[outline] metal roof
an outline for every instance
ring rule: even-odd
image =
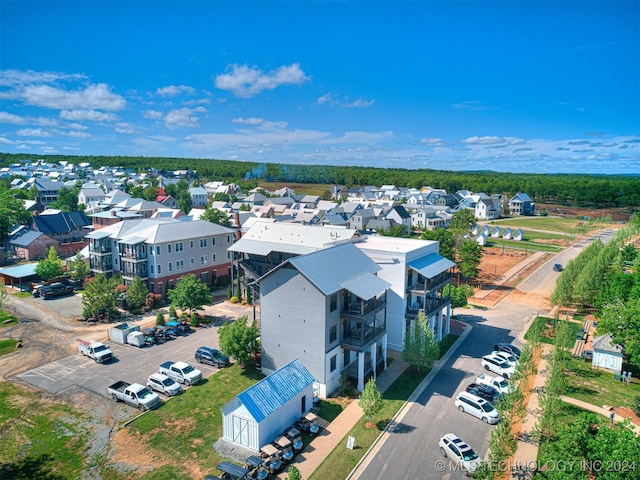
[[[288,245],[279,243],[267,242],[257,240],[241,239],[237,242],[228,248],[228,250],[238,252],[262,256],[266,256],[275,251],[278,252],[300,255],[314,252],[318,248],[304,245]]]
[[[611,353],[621,354],[625,351],[622,346],[618,344],[613,344],[614,340],[611,333],[607,333],[592,340],[592,350],[599,350]]]
[[[85,234],[85,238],[95,239],[99,239],[104,238],[111,236],[112,232],[104,229],[100,229],[92,232],[86,235]]]
[[[0,274],[3,275],[14,278],[23,278],[32,276],[36,275],[35,270],[38,264],[39,263],[31,263],[29,264],[19,265],[14,267],[0,268]]]
[[[342,289],[342,284],[365,273],[374,274],[382,269],[362,251],[349,242],[305,255],[289,259],[288,263],[292,264],[300,273],[325,295],[330,295]]]
[[[45,234],[41,232],[34,231],[30,230],[32,231],[27,231],[23,234],[16,238],[9,241],[9,245],[14,245],[20,247],[27,247],[33,242],[41,236]]]
[[[280,408],[314,382],[314,378],[298,358],[296,358],[238,395],[239,399],[258,423]]]
[[[391,284],[371,273],[366,272],[358,276],[348,280],[342,283],[342,287],[365,301],[370,299],[390,288]]]
[[[455,266],[455,263],[448,259],[436,253],[432,253],[408,264],[409,268],[413,269],[422,275],[427,278],[432,278],[442,273]]]

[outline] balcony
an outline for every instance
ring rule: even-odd
[[[360,319],[373,315],[385,308],[387,305],[386,298],[375,298],[368,301],[357,301],[344,305],[341,315],[344,317],[348,317]]]
[[[104,254],[111,254],[112,252],[111,242],[93,242],[92,244],[91,242],[90,253],[92,253],[97,255]]]
[[[427,292],[431,291],[436,290],[451,282],[452,275],[448,272],[444,272],[439,274],[433,278],[429,279],[425,277],[418,278],[420,279],[408,287],[408,291],[413,292]]]
[[[90,258],[90,268],[92,272],[97,273],[112,273],[113,267],[111,261],[107,262],[105,258],[97,257],[92,255]],[[106,257],[110,260],[111,260],[111,257]]]
[[[450,297],[440,297],[442,298],[427,299],[425,303],[418,306],[408,307],[405,316],[410,319],[415,319],[418,315],[421,310],[427,318],[431,314],[441,309],[448,304],[450,304]]]
[[[147,263],[138,262],[122,261],[121,268],[121,272],[123,279],[128,280],[132,280],[137,276],[144,280],[148,279],[148,270]]]
[[[349,378],[358,379],[358,360],[357,358],[344,368],[341,373],[345,375]],[[373,374],[373,367],[371,359],[368,354],[365,359],[364,372],[365,383]],[[381,355],[377,358],[376,367],[378,374],[384,370],[384,359]]]
[[[137,261],[144,261],[147,259],[147,255],[146,250],[131,248],[121,248],[119,252],[122,259],[129,259]]]

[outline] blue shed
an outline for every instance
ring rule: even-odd
[[[258,452],[261,447],[269,443],[302,416],[312,408],[314,378],[300,360],[296,358],[235,397],[222,407],[223,423],[223,439],[238,444]]]

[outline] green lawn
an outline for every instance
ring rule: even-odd
[[[382,432],[422,381],[426,375],[418,373],[408,368],[383,394],[383,408],[370,420],[376,424],[376,428],[366,428],[366,418],[361,419],[339,443],[311,476],[309,480],[342,480],[350,473],[376,439]],[[458,338],[456,335],[448,334],[439,345],[442,358]],[[351,450],[346,448],[349,435],[355,437],[355,448]]]
[[[82,477],[83,473],[87,471],[86,456],[89,446],[87,440],[85,419],[69,406],[52,404],[49,400],[43,399],[41,393],[24,390],[8,382],[0,382],[0,429],[2,441],[0,451],[0,476],[4,478],[29,479],[34,478],[63,480],[64,479],[74,480]]]
[[[567,378],[570,390],[566,395],[598,406],[606,405],[619,406],[631,406],[633,399],[640,394],[640,380],[636,377],[632,376],[633,383],[629,384],[614,380],[611,372],[592,368],[591,362],[584,362],[579,359],[572,358],[569,361],[567,372]]]
[[[534,252],[534,251],[549,252],[558,252],[564,249],[564,247],[558,245],[543,243],[538,243],[527,241],[519,241],[493,238],[487,239],[487,247],[504,247],[505,249],[529,251]]]
[[[8,328],[17,325],[19,320],[18,317],[8,314],[6,311],[0,310],[0,328]]]
[[[507,219],[488,223],[491,225],[506,226],[522,228],[526,232],[526,228],[554,231],[564,233],[574,233],[578,231],[588,230],[597,228],[600,225],[593,221],[586,222],[581,219],[561,217],[521,217],[517,218]]]
[[[550,329],[545,327],[548,320],[551,324],[555,319],[538,316],[534,321],[524,336],[525,340],[531,340],[531,335],[530,333],[534,327],[541,328],[545,333],[541,340],[542,343],[553,344],[554,340],[550,333]],[[572,349],[575,344],[575,336],[581,327],[579,323],[563,320],[559,320],[559,322],[566,322],[568,323],[572,333],[563,347]]]
[[[0,340],[0,357],[14,352],[17,348],[17,343],[15,339],[2,339],[4,340]]]

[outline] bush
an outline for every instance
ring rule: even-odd
[[[228,300],[233,304],[237,304],[238,302],[238,298],[234,296],[233,296]]]
[[[177,319],[177,314],[176,309],[174,305],[170,305],[169,310],[169,318],[174,320]]]
[[[189,322],[192,327],[199,327],[201,323],[200,317],[197,313],[193,313]]]
[[[161,306],[162,304],[162,297],[160,294],[148,293],[146,296],[145,301],[145,305],[150,308],[157,308]]]
[[[632,407],[632,409],[636,415],[640,416],[640,394],[633,399],[631,409]]]
[[[164,326],[165,324],[165,320],[164,315],[160,310],[157,314],[156,319],[156,325],[159,326]]]

